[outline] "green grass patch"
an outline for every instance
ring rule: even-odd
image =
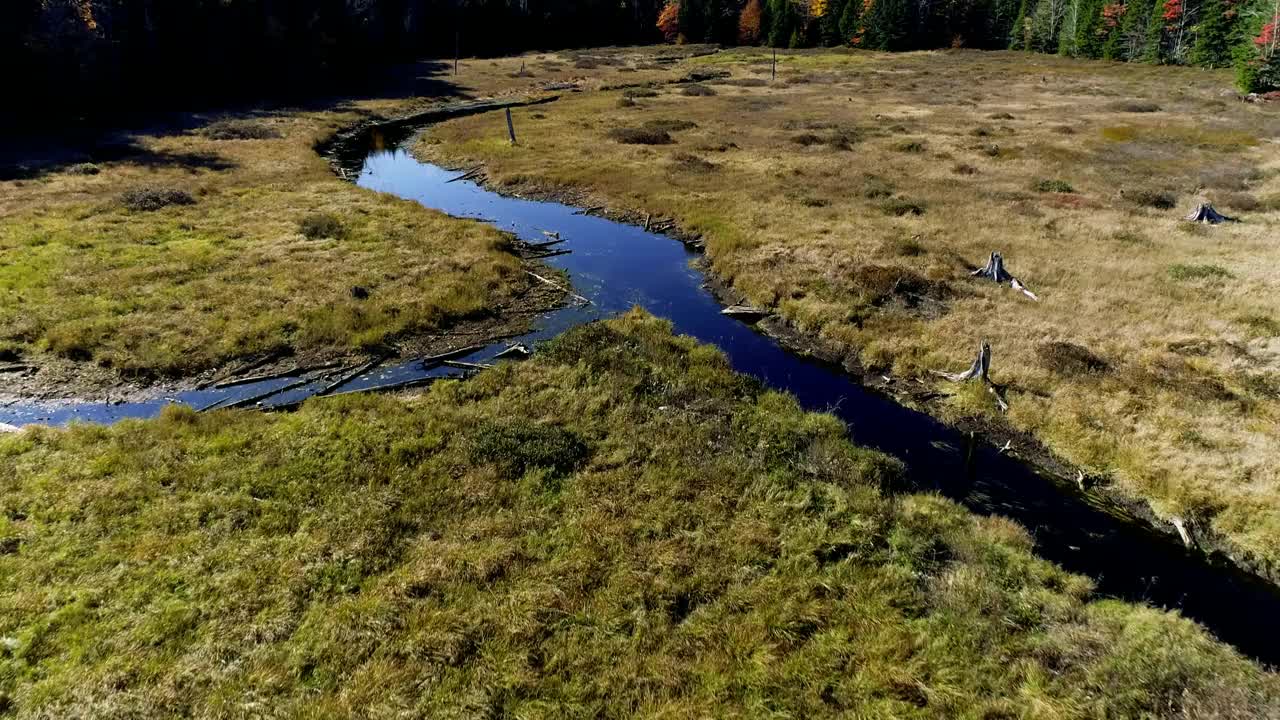
[[[1276,680],[1174,614],[1116,602],[1089,602],[1090,583],[1033,556],[1027,531],[999,518],[980,518],[933,494],[886,498],[879,489],[900,474],[896,462],[850,445],[835,418],[801,412],[795,401],[732,372],[720,352],[671,335],[669,323],[634,314],[570,331],[523,365],[503,365],[465,382],[442,382],[418,400],[362,396],[313,401],[295,414],[169,410],[158,420],[30,431],[0,439],[0,537],[17,538],[0,557],[0,698],[17,717],[242,716],[246,701],[294,717],[545,717],[698,716],[887,717],[1080,716],[1153,717],[1222,710],[1263,717],[1277,708]]]

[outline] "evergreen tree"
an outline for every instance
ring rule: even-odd
[[[1102,54],[1102,14],[1103,4],[1102,0],[1081,0],[1079,12],[1076,23],[1075,44],[1075,55],[1080,57],[1099,58]]]
[[[883,50],[900,50],[909,49],[908,39],[914,26],[912,14],[914,3],[910,0],[876,0],[864,19],[863,25],[865,29],[864,46],[869,48]]]
[[[1120,29],[1122,48],[1122,59],[1129,61],[1137,61],[1145,59],[1148,39],[1147,26],[1150,19],[1153,0],[1129,0],[1126,12],[1122,21]]]
[[[1164,46],[1165,25],[1164,16],[1164,3],[1160,0],[1153,0],[1152,6],[1146,29],[1146,40],[1141,58],[1142,62],[1157,63],[1162,63],[1165,57]]]
[[[790,0],[769,0],[768,8],[769,26],[768,45],[775,47],[783,47],[788,45],[790,41],[795,28],[794,17],[795,13]]]
[[[1021,0],[1010,34],[1009,50],[1030,50],[1028,19],[1028,0]]]
[[[1195,42],[1189,56],[1189,62],[1194,65],[1213,68],[1230,66],[1233,40],[1235,35],[1235,21],[1237,13],[1233,5],[1226,0],[1205,0],[1201,7],[1200,21],[1197,26]]]
[[[845,5],[839,21],[839,30],[842,42],[846,44],[851,43],[858,31],[861,13],[863,8],[863,4],[862,0],[849,0]]]

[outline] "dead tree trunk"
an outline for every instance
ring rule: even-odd
[[[1002,412],[1007,411],[1009,406],[1004,397],[1003,390],[992,381],[989,376],[991,357],[991,348],[987,341],[983,340],[979,348],[978,354],[970,368],[966,371],[961,373],[949,373],[934,371],[939,375],[953,382],[966,382],[976,380],[980,381],[993,396]]]
[[[1207,203],[1200,203],[1197,208],[1185,217],[1185,221],[1212,224],[1219,224],[1225,222],[1237,222],[1234,218],[1223,215],[1215,210],[1211,204]]]
[[[1038,301],[1039,297],[1005,269],[1002,255],[997,252],[991,252],[987,265],[971,272],[971,276],[978,277],[985,277],[1001,284],[1008,282],[1012,288],[1022,293],[1034,301]]]

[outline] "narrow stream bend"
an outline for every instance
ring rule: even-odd
[[[361,133],[368,150],[356,181],[359,186],[409,199],[459,217],[482,219],[529,242],[545,241],[544,231],[559,233],[570,253],[545,260],[568,273],[576,292],[590,299],[593,305],[572,304],[544,316],[528,335],[496,344],[459,359],[478,362],[492,357],[513,342],[535,343],[583,323],[621,313],[636,305],[673,322],[675,331],[721,347],[736,370],[756,376],[769,386],[792,394],[808,409],[834,413],[848,425],[852,441],[902,458],[916,487],[936,490],[979,513],[1002,515],[1023,524],[1034,536],[1038,554],[1072,571],[1093,577],[1101,594],[1179,610],[1246,654],[1274,667],[1280,663],[1280,592],[1252,575],[1183,548],[1175,539],[1151,531],[1142,522],[1100,508],[1036,470],[921,413],[868,390],[851,377],[823,363],[794,355],[745,324],[721,314],[721,306],[704,285],[704,276],[691,265],[697,256],[677,240],[587,214],[562,204],[505,197],[467,181],[448,182],[459,174],[417,161],[398,144],[410,130],[400,125]],[[61,423],[78,418],[108,423],[123,417],[152,415],[171,400],[199,407],[246,398],[298,382],[287,377],[230,389],[191,391],[149,403],[118,405],[79,404],[56,408],[34,404],[0,407],[0,422],[19,425],[32,422]],[[456,371],[439,368],[428,371],[417,361],[369,372],[342,388],[351,391]],[[266,407],[288,405],[315,393],[323,384],[318,379],[257,403]]]

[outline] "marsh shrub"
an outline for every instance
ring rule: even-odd
[[[1074,192],[1074,188],[1066,181],[1055,179],[1040,179],[1035,183],[1034,187],[1036,191],[1044,193],[1070,193]]]
[[[1169,267],[1169,275],[1173,280],[1225,279],[1234,277],[1230,271],[1220,266],[1208,264],[1174,264]]]
[[[67,174],[90,176],[96,175],[100,173],[100,168],[96,165],[92,163],[80,163],[71,166],[66,169]]]
[[[277,130],[269,125],[261,122],[226,120],[213,123],[204,128],[203,133],[208,138],[221,141],[232,140],[253,140],[276,139],[281,138],[282,134]]]
[[[327,238],[338,239],[344,237],[346,231],[344,225],[338,217],[330,213],[319,212],[310,214],[299,221],[299,231],[308,239],[315,240]]]
[[[1177,199],[1175,194],[1169,191],[1144,189],[1121,190],[1121,196],[1139,206],[1161,209],[1173,209],[1176,205]]]
[[[659,119],[647,121],[642,125],[642,129],[670,133],[693,129],[698,127],[696,123],[687,120],[673,119]]]
[[[674,142],[669,133],[665,131],[642,128],[615,128],[608,131],[607,135],[610,139],[623,144],[656,145],[670,144]]]
[[[561,427],[516,421],[486,422],[474,434],[470,454],[473,462],[497,464],[510,474],[518,476],[534,468],[545,468],[555,475],[562,475],[574,471],[588,455],[588,448],[585,442],[574,433]]]
[[[1109,363],[1088,349],[1078,344],[1061,341],[1041,343],[1036,349],[1037,355],[1042,365],[1055,372],[1064,375],[1077,375],[1106,372],[1110,367]]]
[[[1152,113],[1160,111],[1161,107],[1155,103],[1147,101],[1120,101],[1109,104],[1107,108],[1114,112],[1139,113]]]
[[[894,149],[900,152],[909,153],[923,153],[925,150],[925,144],[920,141],[905,141],[894,146]]]
[[[618,100],[617,105],[620,108],[628,108],[637,106],[635,100],[629,97],[623,97]]]
[[[641,98],[651,98],[656,97],[660,94],[656,90],[648,88],[632,88],[624,91],[623,97],[632,99]]]
[[[1261,208],[1262,204],[1257,197],[1251,194],[1242,192],[1222,192],[1213,194],[1213,203],[1223,206],[1242,211],[1255,211]]]
[[[717,165],[693,154],[687,153],[679,153],[674,158],[676,168],[682,170],[692,172],[710,172],[718,169]]]
[[[964,175],[973,175],[978,173],[978,168],[968,163],[960,163],[952,167],[952,171],[957,174]]]
[[[187,192],[176,188],[154,187],[141,187],[131,189],[124,192],[121,199],[124,206],[130,210],[144,212],[157,210],[172,205],[183,206],[195,204],[195,199]]]
[[[698,97],[714,96],[718,93],[712,88],[704,85],[696,84],[692,84],[684,87],[681,91],[682,95]]]
[[[908,215],[924,215],[926,208],[924,202],[913,201],[905,199],[892,199],[881,204],[881,209],[885,214],[900,217]]]

